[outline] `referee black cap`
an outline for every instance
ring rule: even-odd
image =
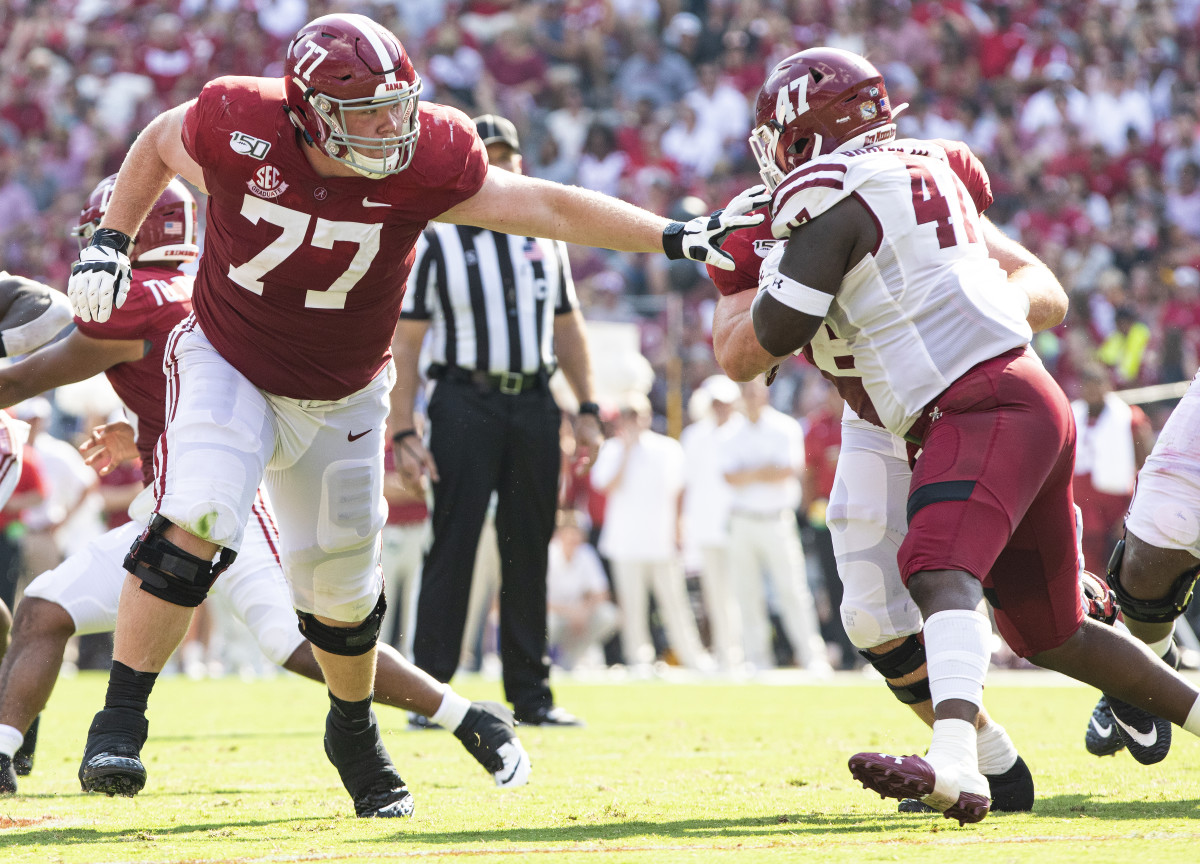
[[[480,137],[485,145],[500,143],[507,145],[516,153],[520,153],[520,145],[516,128],[510,120],[495,114],[484,114],[473,119]]]

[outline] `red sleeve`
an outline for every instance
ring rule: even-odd
[[[981,162],[963,142],[945,140],[936,141],[946,152],[949,164],[968,189],[979,213],[983,213],[994,201],[987,171]]]
[[[413,162],[408,169],[398,175],[406,185],[418,180],[426,211],[435,216],[474,196],[483,185],[488,169],[487,151],[469,117],[459,109],[434,103],[420,103],[420,134]]]
[[[735,270],[727,271],[710,265],[706,265],[710,277],[722,295],[727,296],[757,288],[760,265],[767,252],[776,241],[771,232],[769,215],[761,225],[733,232],[722,245],[722,250],[731,256],[735,263]]]

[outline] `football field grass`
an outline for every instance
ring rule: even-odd
[[[559,703],[587,719],[587,729],[520,730],[535,765],[531,785],[501,792],[447,731],[408,731],[402,711],[378,709],[388,748],[417,799],[412,820],[358,820],[321,748],[326,701],[322,689],[292,676],[263,681],[163,679],[151,702],[147,788],[134,799],[82,795],[75,777],[87,725],[103,698],[105,676],[93,672],[60,682],[44,718],[35,769],[15,798],[0,799],[0,862],[328,862],[414,860],[599,862],[948,862],[1194,862],[1200,854],[1200,742],[1177,729],[1173,751],[1160,766],[1140,767],[1126,754],[1102,760],[1087,755],[1081,739],[1096,693],[1046,672],[992,674],[986,702],[1016,740],[1038,783],[1033,814],[992,814],[979,825],[962,827],[939,816],[896,813],[894,802],[866,792],[850,778],[845,760],[856,751],[923,752],[928,732],[876,682],[848,673],[828,683],[555,682]],[[499,698],[499,683],[466,677],[457,688],[471,698]]]

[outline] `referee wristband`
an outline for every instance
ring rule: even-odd
[[[586,401],[579,404],[578,413],[580,415],[590,415],[599,418],[600,414],[600,407],[596,402],[590,401]]]
[[[417,435],[417,431],[413,428],[401,430],[393,434],[392,439],[393,444],[400,444],[404,439]]]

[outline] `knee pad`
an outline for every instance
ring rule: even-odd
[[[1115,548],[1107,567],[1107,583],[1115,595],[1122,614],[1131,620],[1152,624],[1170,623],[1182,615],[1190,603],[1196,582],[1200,575],[1200,564],[1181,573],[1165,597],[1153,600],[1134,598],[1121,585],[1120,574],[1126,540],[1121,539]]]
[[[354,627],[335,627],[324,624],[310,613],[297,612],[300,632],[316,647],[328,653],[343,656],[358,656],[368,653],[376,644],[387,604],[382,591],[372,612],[359,624]]]
[[[909,635],[900,645],[884,654],[875,654],[868,650],[859,650],[860,655],[874,666],[885,679],[891,679],[885,682],[895,697],[903,704],[912,705],[932,699],[928,677],[916,682],[900,686],[892,685],[891,680],[898,679],[914,672],[926,662],[926,648],[917,635]]]
[[[216,578],[230,566],[237,555],[233,549],[221,548],[217,562],[208,561],[185,551],[165,538],[164,532],[171,523],[165,518],[156,514],[148,526],[134,543],[124,561],[124,569],[142,581],[141,589],[161,599],[179,606],[194,608],[203,602]]]

